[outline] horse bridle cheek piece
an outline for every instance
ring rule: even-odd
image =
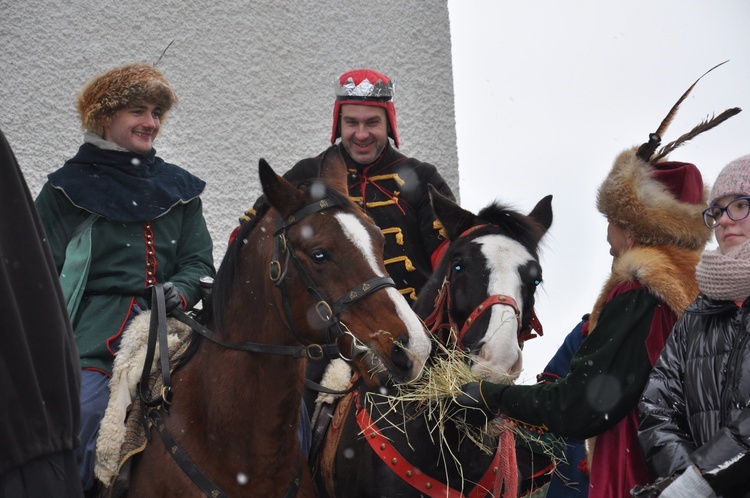
[[[396,287],[391,277],[374,277],[351,290],[331,306],[322,298],[316,286],[287,243],[286,228],[307,216],[327,208],[337,206],[340,202],[330,197],[304,207],[286,219],[278,221],[274,236],[274,257],[269,268],[269,276],[280,289],[284,298],[285,312],[290,329],[302,346],[282,346],[247,342],[237,343],[223,340],[182,310],[176,309],[172,311],[172,316],[190,327],[204,337],[226,348],[256,353],[274,354],[296,358],[320,359],[342,356],[337,341],[346,334],[353,339],[352,356],[355,349],[366,347],[338,320],[338,315],[358,301],[379,290],[388,287]],[[172,398],[167,340],[165,304],[162,284],[158,283],[153,287],[152,314],[145,362],[138,390],[143,403],[142,421],[147,437],[150,441],[150,425],[155,427],[176,463],[201,491],[209,498],[220,498],[228,496],[206,476],[190,458],[168,431],[160,413],[160,409],[168,413]],[[299,336],[293,324],[289,297],[284,281],[290,258],[307,285],[308,291],[320,299],[316,306],[318,313],[327,324],[327,329],[334,332],[335,344],[306,344]],[[149,399],[148,386],[157,337],[160,343],[160,357],[162,369],[162,388],[160,397]],[[305,462],[303,457],[298,470],[297,478],[292,479],[284,498],[296,497],[301,481]],[[286,264],[282,267],[278,255],[286,253]]]
[[[369,350],[339,319],[340,314],[362,299],[386,287],[395,287],[395,283],[390,276],[374,277],[348,291],[331,306],[319,292],[317,286],[294,253],[286,235],[286,230],[306,217],[326,209],[342,205],[340,201],[334,198],[328,197],[307,206],[284,219],[277,220],[274,232],[274,247],[273,258],[269,267],[269,276],[279,289],[282,295],[287,324],[298,342],[305,345],[307,341],[302,340],[294,324],[291,306],[291,300],[285,284],[285,278],[291,260],[309,293],[317,301],[315,308],[318,315],[325,324],[328,342],[337,345],[343,337],[348,336],[351,340],[351,349],[348,357],[339,350],[337,355],[346,361],[353,361],[355,357]],[[286,253],[286,259],[283,267],[279,261],[280,255]],[[310,356],[309,359],[322,359],[323,355],[319,358]]]

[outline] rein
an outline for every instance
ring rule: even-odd
[[[317,300],[315,308],[318,315],[326,325],[327,340],[337,346],[340,339],[346,336],[351,337],[352,345],[349,357],[339,352],[339,356],[346,361],[351,361],[359,354],[367,351],[368,347],[359,341],[339,318],[340,314],[357,302],[378,290],[388,287],[396,287],[394,282],[390,276],[374,277],[348,291],[332,305],[327,302],[318,290],[317,286],[294,253],[287,239],[286,232],[288,228],[310,215],[326,209],[342,205],[341,201],[328,197],[307,206],[284,219],[277,220],[274,232],[274,244],[273,259],[269,266],[269,276],[282,294],[287,324],[299,343],[304,344],[294,324],[290,299],[285,280],[290,259],[311,296]],[[280,256],[286,253],[285,266],[280,264]]]
[[[322,297],[315,283],[294,254],[287,240],[286,229],[308,216],[328,208],[340,206],[341,202],[333,198],[326,198],[299,210],[284,220],[278,220],[274,234],[274,252],[268,275],[282,294],[288,326],[301,346],[278,345],[247,342],[233,342],[220,339],[212,331],[178,308],[171,311],[171,316],[189,326],[192,330],[211,341],[226,348],[253,353],[278,355],[315,360],[340,357],[351,362],[358,353],[368,350],[366,346],[355,337],[338,318],[339,314],[370,294],[387,287],[396,287],[391,277],[374,277],[353,288],[331,305]],[[142,422],[147,438],[150,442],[150,426],[155,427],[169,453],[182,470],[208,498],[226,498],[226,494],[206,476],[181,447],[169,432],[160,413],[161,408],[168,414],[172,399],[171,378],[167,338],[167,320],[163,284],[157,282],[152,289],[151,318],[146,356],[138,389],[143,405]],[[291,301],[285,282],[287,267],[283,269],[278,257],[286,252],[286,263],[291,260],[310,293],[318,300],[315,308],[325,323],[329,341],[334,336],[330,343],[322,344],[308,343],[302,340],[293,323]],[[150,399],[149,382],[157,340],[159,341],[162,384],[160,396]],[[306,459],[302,458],[297,477],[291,481],[284,498],[293,498],[298,492]],[[350,359],[342,355],[338,341],[345,336],[350,336],[352,340]]]

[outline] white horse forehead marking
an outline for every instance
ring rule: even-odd
[[[360,251],[374,273],[378,276],[384,276],[380,270],[374,250],[372,238],[361,220],[355,215],[348,213],[338,213],[334,216],[339,222],[345,235]]]
[[[481,252],[485,256],[490,274],[488,285],[488,294],[508,294],[519,289],[521,284],[517,269],[532,260],[533,257],[522,244],[506,236],[500,235],[485,235],[474,240],[481,245]],[[518,294],[515,298],[520,299]],[[523,304],[519,302],[519,306]]]
[[[430,351],[431,346],[427,335],[418,317],[409,306],[406,300],[396,289],[389,287],[386,291],[393,304],[398,315],[407,326],[409,338],[409,351],[418,359],[419,369],[423,365]],[[353,214],[343,213],[337,213],[335,217],[341,225],[345,235],[361,252],[375,274],[380,277],[385,276],[379,268],[373,247],[373,241],[363,222]]]

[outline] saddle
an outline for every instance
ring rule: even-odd
[[[137,384],[141,379],[142,370],[145,362],[151,311],[145,311],[132,320],[123,333],[120,349],[114,361],[112,378],[110,382],[110,399],[101,423],[97,443],[95,467],[95,476],[102,484],[105,490],[102,494],[109,497],[118,497],[123,495],[128,487],[131,458],[145,449],[147,437],[142,420],[143,409],[141,400],[136,391]],[[171,317],[167,321],[167,333],[170,370],[183,359],[190,346],[191,328]],[[158,352],[153,361],[149,383],[149,391],[151,399],[159,396],[162,390],[162,378]]]

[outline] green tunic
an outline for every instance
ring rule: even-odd
[[[201,199],[196,196],[184,202],[179,201],[165,207],[160,215],[150,220],[123,222],[101,217],[93,224],[90,270],[78,312],[72,321],[82,367],[110,372],[121,334],[133,311],[148,309],[150,304],[146,290],[150,281],[162,282],[173,281],[189,309],[200,300],[199,277],[215,275],[212,254],[212,243],[202,212]],[[49,182],[43,186],[36,202],[48,239],[58,273],[63,269],[67,246],[76,227],[96,211],[79,208],[71,201],[70,194],[74,189],[55,186]]]

